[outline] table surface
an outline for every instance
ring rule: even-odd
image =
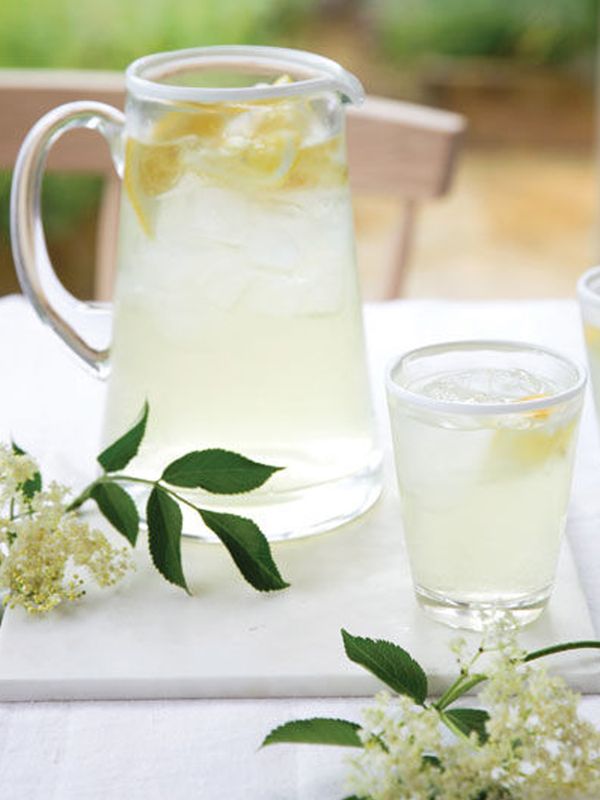
[[[240,797],[265,800],[336,800],[344,796],[343,763],[348,751],[331,748],[284,746],[257,751],[261,740],[272,727],[291,718],[319,715],[338,716],[359,720],[365,699],[136,701],[0,704],[0,782],[4,799],[40,798],[46,800],[98,798],[152,798],[224,800]],[[582,361],[583,345],[576,305],[569,301],[459,303],[439,301],[399,301],[366,307],[365,319],[377,406],[382,411],[383,399],[381,375],[384,362],[392,355],[414,346],[444,339],[507,338],[550,345]],[[70,355],[45,332],[19,297],[0,301],[0,354],[10,370],[4,374],[5,400],[0,402],[0,426],[3,437],[8,427],[25,447],[52,433],[46,420],[39,404],[60,396],[65,420],[72,414],[96,407],[98,390],[84,372],[66,391],[60,380],[62,366]],[[600,454],[591,400],[588,396],[582,429],[585,446],[579,449],[570,513],[572,549],[597,631],[600,626],[600,544],[596,541],[600,522]],[[582,702],[583,713],[600,725],[600,696],[586,696]],[[52,465],[58,474],[72,468],[74,454],[68,454]],[[79,443],[94,449],[98,431],[90,423],[89,442]],[[25,399],[18,393],[25,380],[30,390]],[[20,397],[18,409],[10,404],[11,393]]]

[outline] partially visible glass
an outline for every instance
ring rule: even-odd
[[[544,348],[517,343],[476,341],[441,344],[410,351],[392,364],[387,373],[387,389],[405,536],[417,600],[429,615],[452,626],[481,630],[491,620],[509,611],[521,625],[535,620],[544,609],[552,590],[569,497],[577,431],[586,379],[585,370],[558,354]]]
[[[597,415],[600,422],[600,266],[587,271],[579,280],[577,290],[583,324],[588,360]]]

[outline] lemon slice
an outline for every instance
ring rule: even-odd
[[[250,128],[238,151],[239,167],[243,176],[260,187],[278,188],[283,185],[295,163],[301,143],[307,132],[310,120],[305,102],[295,99],[291,101],[284,98],[254,108],[250,113]],[[290,78],[283,76],[274,83],[289,83]]]
[[[327,187],[334,187],[344,185],[348,177],[348,171],[342,147],[341,136],[336,136],[323,142],[310,146],[301,148],[293,165],[286,183],[287,187],[294,189],[310,188],[318,186]]]
[[[154,125],[152,132],[153,140],[158,143],[164,143],[176,141],[188,137],[195,137],[203,139],[214,140],[220,137],[226,124],[233,118],[245,111],[246,107],[240,104],[209,104],[187,103],[181,105],[182,110],[168,112],[161,116]]]
[[[259,185],[275,188],[282,185],[294,162],[297,153],[298,137],[294,132],[284,129],[257,138],[251,141],[239,153],[239,165],[247,178]]]
[[[489,453],[490,458],[497,464],[507,464],[511,467],[520,468],[528,468],[540,466],[552,458],[561,458],[566,456],[571,445],[576,425],[576,418],[563,425],[555,427],[544,425],[524,429],[506,428],[497,429],[493,436]]]
[[[147,235],[154,235],[154,198],[172,188],[178,181],[182,171],[180,148],[175,145],[146,144],[130,137],[126,143],[125,156],[124,187],[142,228]]]
[[[185,151],[195,146],[194,140],[216,141],[221,134],[228,118],[242,112],[243,106],[188,103],[183,106],[184,110],[167,112],[157,120],[152,129],[152,140],[149,144],[130,137],[126,144],[124,184],[130,201],[142,228],[147,235],[154,235],[154,199],[175,186],[183,173],[185,165]]]
[[[553,409],[549,408],[545,408],[543,409],[539,409],[527,412],[527,416],[537,419],[546,419],[552,413]],[[535,394],[529,395],[519,398],[519,402],[523,402],[546,398],[549,395],[541,393],[539,394]]]

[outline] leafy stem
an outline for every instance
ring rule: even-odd
[[[480,673],[471,674],[466,668],[447,689],[434,705],[438,710],[442,711],[477,685],[487,680],[487,675]],[[592,640],[582,640],[557,644],[527,653],[521,660],[525,663],[562,652],[579,649],[600,649],[600,641]],[[480,647],[471,663],[471,667],[483,651]]]
[[[67,506],[67,511],[74,511],[81,507],[85,502],[91,498],[93,490],[98,486],[105,483],[135,483],[144,484],[152,487],[158,484],[158,481],[154,481],[137,477],[124,475],[109,475],[105,473],[93,481],[81,491],[81,493]]]
[[[411,698],[415,704],[425,709],[433,709],[438,713],[440,721],[455,735],[470,742],[474,733],[480,746],[488,739],[487,724],[490,716],[486,710],[478,708],[448,707],[474,687],[489,679],[488,674],[470,672],[476,662],[486,650],[481,646],[469,663],[463,666],[458,676],[437,701],[431,704],[427,703],[427,677],[421,666],[403,648],[391,642],[354,636],[342,628],[343,643],[347,657],[372,673],[394,692]],[[299,743],[364,747],[375,742],[386,751],[387,747],[383,737],[371,737],[367,740],[359,735],[360,727],[354,722],[337,719],[315,718],[289,722],[273,730],[263,742],[263,746],[281,743]],[[559,644],[529,653],[521,661],[526,662],[548,655],[569,650],[588,648],[600,649],[600,641],[589,640]],[[425,755],[424,760],[438,764],[440,760],[434,755]],[[485,800],[486,794],[481,794],[477,800]]]
[[[261,486],[281,468],[255,462],[237,453],[215,448],[187,453],[166,466],[159,478],[153,480],[122,473],[124,469],[137,454],[146,430],[149,408],[146,402],[139,418],[132,428],[103,451],[97,458],[104,472],[82,490],[67,508],[74,512],[89,500],[95,501],[100,511],[116,529],[134,546],[138,537],[140,518],[136,504],[123,485],[140,484],[150,488],[145,515],[148,528],[148,542],[151,558],[158,571],[170,582],[189,592],[182,566],[181,550],[182,520],[180,505],[186,505],[198,514],[204,523],[223,543],[245,579],[258,591],[271,591],[285,588],[289,585],[282,577],[273,559],[268,540],[253,521],[237,515],[215,512],[197,505],[174,488],[201,489],[212,494],[229,495],[249,492]]]

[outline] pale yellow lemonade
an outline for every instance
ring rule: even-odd
[[[474,606],[515,607],[522,600],[546,600],[552,586],[561,536],[565,525],[579,410],[578,399],[557,406],[529,412],[487,416],[438,413],[403,407],[394,424],[394,441],[405,534],[416,591],[434,601],[438,599]],[[492,368],[435,375],[406,388],[432,399],[463,403],[509,403],[556,394],[557,386],[525,370],[501,370]]]
[[[586,343],[587,355],[595,402],[598,419],[600,420],[600,325],[597,326],[587,321],[584,325],[584,334]]]
[[[212,447],[232,449],[254,459],[285,468],[263,488],[242,499],[230,498],[225,505],[264,506],[267,512],[259,520],[266,532],[303,525],[303,519],[278,518],[277,503],[301,497],[315,485],[332,486],[361,475],[372,482],[378,468],[354,263],[352,221],[341,114],[331,96],[238,104],[190,104],[165,113],[129,135],[126,150],[118,287],[105,439],[109,440],[128,426],[147,397],[151,410],[146,439],[134,466],[141,475],[155,478],[170,460],[191,450]],[[338,113],[339,126],[331,125],[331,114]],[[326,492],[316,502],[327,503]]]

